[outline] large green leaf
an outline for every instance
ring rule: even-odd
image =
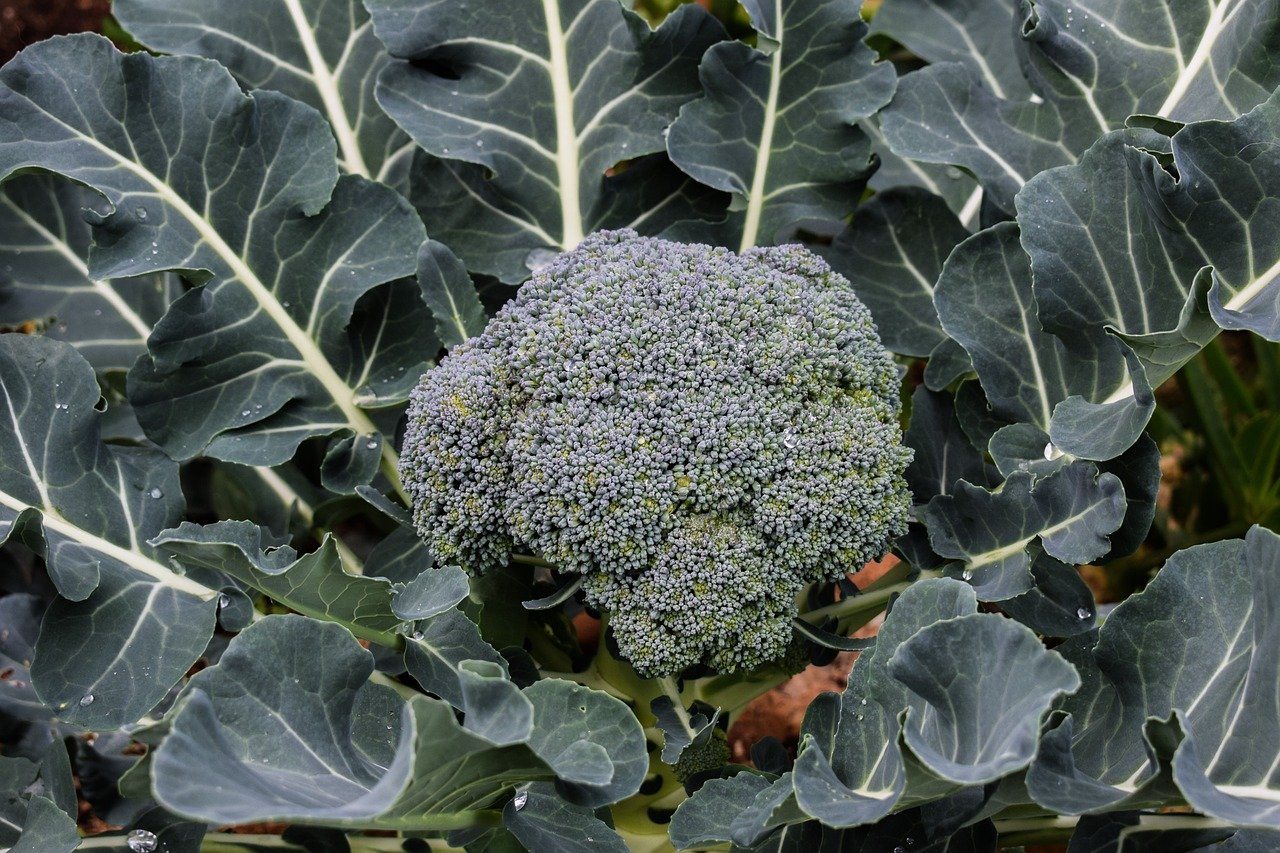
[[[1211,121],[1189,124],[1167,141],[1149,132],[1126,131],[1108,135],[1094,145],[1077,166],[1049,171],[1033,179],[1017,198],[1022,244],[1029,255],[1041,322],[1078,356],[1113,365],[1101,371],[1109,380],[1064,408],[1048,431],[1065,450],[1090,458],[1106,458],[1128,447],[1150,412],[1139,400],[1143,384],[1159,384],[1196,353],[1221,327],[1250,329],[1273,340],[1280,337],[1279,291],[1280,253],[1276,214],[1280,205],[1280,156],[1269,142],[1280,132],[1280,94],[1233,122]],[[1103,442],[1087,427],[1127,408],[1138,408],[1125,431]],[[1178,177],[1167,173],[1154,153],[1168,147]],[[1119,371],[1125,360],[1112,335],[1132,350],[1127,376]]]
[[[216,4],[199,0],[115,0],[111,11],[132,36],[151,49],[166,53],[204,56],[218,61],[232,72],[245,88],[275,90],[315,107],[332,126],[343,168],[348,172],[404,189],[414,145],[377,104],[373,95],[378,73],[389,59],[373,32],[369,16],[359,0],[219,0]]]
[[[358,403],[383,404],[404,399],[425,362],[422,349],[384,348],[383,342],[401,343],[431,322],[412,281],[377,287],[414,272],[414,254],[423,237],[421,224],[400,195],[356,176],[338,179],[331,131],[313,109],[269,91],[245,96],[225,70],[202,60],[119,54],[101,37],[77,36],[39,44],[0,71],[0,103],[10,120],[0,133],[0,176],[35,167],[55,171],[94,187],[111,203],[90,256],[89,274],[104,279],[178,269],[206,282],[178,299],[150,335],[149,354],[130,372],[130,398],[146,431],[181,460],[202,452],[236,462],[276,464],[289,458],[304,438],[341,433],[364,436],[351,451],[380,454],[386,471],[394,467],[394,454]],[[75,95],[81,90],[106,93],[90,104]]]
[[[886,34],[929,63],[950,62],[962,63],[974,72],[985,87],[998,97],[1007,100],[1027,98],[1029,90],[1012,43],[1011,33],[1018,3],[1013,0],[961,0],[941,4],[930,0],[887,0],[877,11],[871,21],[871,34]]]
[[[1084,688],[1060,707],[1072,716],[1061,737],[1047,740],[1027,782],[1032,795],[1048,807],[1067,812],[1111,808],[1142,791],[1160,771],[1143,723],[1175,715],[1185,735],[1172,758],[1173,779],[1195,808],[1239,825],[1280,828],[1280,780],[1275,770],[1280,749],[1274,686],[1277,681],[1274,642],[1280,536],[1255,526],[1244,540],[1232,540],[1191,548],[1172,557],[1147,588],[1120,605],[1103,624],[1095,647],[1075,640],[1068,652],[1084,676]]]
[[[197,568],[229,575],[300,613],[342,625],[357,636],[384,644],[398,645],[396,631],[403,621],[391,610],[395,592],[392,583],[382,578],[350,574],[343,565],[334,537],[327,535],[317,550],[300,556],[284,539],[277,539],[260,527],[248,521],[220,521],[206,526],[185,522],[152,538],[149,544],[190,570]]]
[[[1115,475],[1101,472],[1090,462],[1074,462],[1038,479],[1026,471],[1013,472],[995,493],[960,480],[952,493],[933,498],[923,512],[932,547],[939,555],[963,561],[964,579],[971,580],[983,600],[999,600],[1026,592],[1031,586],[1029,546],[1037,541],[1049,555],[1069,563],[1087,563],[1106,555],[1111,548],[1109,537],[1124,521],[1126,506],[1123,483]]]
[[[110,728],[135,721],[157,704],[205,649],[213,630],[218,593],[160,563],[147,539],[178,520],[185,508],[175,464],[155,450],[108,445],[99,439],[98,385],[92,368],[70,345],[37,337],[2,335],[0,343],[0,457],[7,461],[0,469],[0,543],[15,534],[42,553],[59,596],[46,611],[31,663],[31,678],[41,700],[64,720],[88,727]]]
[[[1139,0],[1120,7],[1105,0],[1043,0],[1021,4],[1006,30],[1008,41],[997,51],[975,52],[973,38],[989,38],[989,30],[952,40],[950,50],[940,49],[935,31],[943,18],[953,31],[965,25],[958,18],[991,19],[999,4],[968,3],[922,15],[924,32],[900,36],[927,57],[945,60],[903,78],[895,101],[883,114],[884,133],[897,155],[931,162],[960,165],[974,172],[996,205],[1009,212],[1017,189],[1043,168],[1072,163],[1099,135],[1121,128],[1132,114],[1151,114],[1178,121],[1234,118],[1266,100],[1280,80],[1275,43],[1280,27],[1280,5],[1271,0]],[[1035,100],[1028,102],[1010,81],[1007,59],[1017,54]],[[891,35],[903,34],[902,17],[891,15]]]
[[[386,688],[366,683],[373,667],[372,657],[341,627],[293,616],[265,618],[237,637],[217,665],[193,677],[188,696],[154,762],[155,791],[162,804],[176,813],[219,824],[275,819],[331,825],[416,829],[451,829],[496,820],[501,799],[523,782],[582,779],[587,753],[596,764],[591,775],[613,779],[612,786],[591,788],[609,802],[635,792],[647,767],[643,733],[626,707],[613,698],[566,682],[542,681],[527,693],[536,715],[526,740],[500,747],[462,727],[449,704],[422,696],[406,702]],[[572,749],[567,764],[564,746],[594,740],[602,744],[599,750]]]
[[[622,161],[663,150],[663,132],[683,103],[698,94],[697,63],[705,48],[724,37],[720,26],[696,5],[679,8],[654,32],[614,0],[520,0],[497,13],[485,4],[435,0],[369,0],[376,32],[396,59],[380,73],[377,95],[385,110],[432,156],[423,161],[427,200],[418,204],[432,235],[456,250],[471,269],[519,282],[536,266],[538,254],[573,248],[593,227],[607,191],[605,173]],[[654,207],[652,198],[630,205],[633,219]],[[639,197],[642,187],[631,185],[629,194]],[[436,196],[442,193],[451,203],[442,206]]]
[[[1067,660],[1045,648],[1030,630],[1002,617],[978,613],[974,590],[954,580],[934,579],[911,585],[894,605],[872,647],[859,656],[844,694],[821,696],[807,712],[794,771],[778,776],[743,773],[730,779],[708,782],[678,809],[672,824],[672,839],[682,847],[727,840],[743,846],[755,845],[777,826],[795,826],[815,818],[830,827],[868,826],[914,803],[935,801],[973,785],[993,781],[1027,766],[1035,758],[1042,715],[1058,695],[1077,689],[1081,679]],[[978,819],[982,801],[943,834],[935,822],[928,836],[949,835],[963,823]]]
[[[890,673],[920,700],[913,703],[904,723],[904,741],[928,768],[944,778],[968,784],[985,784],[1030,764],[1036,752],[1041,717],[1057,696],[1076,691],[1081,679],[1072,666],[1060,656],[1044,648],[1034,632],[1012,621],[975,614],[933,623],[899,646],[887,664]],[[971,665],[974,649],[983,649],[981,668]],[[975,737],[974,722],[981,720],[982,734]],[[965,678],[956,678],[956,672],[968,669]]]
[[[179,291],[172,276],[157,274],[117,280],[97,280],[89,275],[87,260],[92,234],[84,213],[102,200],[79,185],[48,175],[27,175],[13,179],[0,188],[0,302],[0,325],[14,327],[31,322],[52,338],[72,342],[98,371],[127,370],[145,350],[146,337]]]
[[[870,308],[884,345],[893,352],[926,357],[945,339],[934,306],[934,289],[949,253],[970,235],[951,212],[941,198],[915,188],[899,188],[885,191],[857,209],[850,224],[838,235],[825,255],[835,270],[847,277],[861,300]]]
[[[712,46],[698,70],[706,94],[682,108],[667,137],[667,151],[679,167],[703,183],[734,195],[733,211],[718,236],[720,242],[740,250],[777,242],[786,227],[806,219],[841,219],[853,208],[869,170],[870,141],[855,124],[873,114],[891,98],[896,79],[891,65],[880,62],[862,40],[867,30],[855,5],[806,0],[748,0],[744,3],[758,34],[757,50],[735,40]]]
[[[1063,341],[1040,328],[1029,260],[1019,244],[1018,225],[1002,223],[972,236],[950,253],[937,283],[934,299],[943,329],[967,351],[995,417],[1010,422],[1032,423],[1047,433],[1055,405],[1071,395],[1093,395],[1124,377],[1123,367],[1103,360],[1071,357]]]

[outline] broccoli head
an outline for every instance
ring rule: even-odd
[[[672,674],[700,662],[725,672],[756,667],[786,655],[797,594],[810,582],[838,578],[881,554],[905,528],[911,498],[902,475],[912,453],[900,443],[897,369],[880,342],[871,318],[846,281],[816,255],[797,245],[734,252],[616,232],[599,232],[537,272],[479,335],[459,346],[421,380],[411,399],[400,472],[413,503],[414,524],[438,558],[478,573],[505,563],[513,549],[525,549],[582,578],[587,602],[607,613],[621,653],[644,675]]]

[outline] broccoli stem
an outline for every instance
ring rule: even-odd
[[[696,734],[684,702],[681,697],[680,690],[672,676],[665,676],[657,679],[661,692],[670,699],[681,726],[685,731],[691,742]]]

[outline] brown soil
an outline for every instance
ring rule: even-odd
[[[99,31],[109,12],[110,0],[0,0],[0,63],[6,62],[22,48],[53,35],[85,31]]]
[[[857,657],[857,652],[843,652],[831,664],[822,667],[812,666],[755,700],[746,707],[730,729],[729,738],[733,762],[749,763],[749,752],[752,744],[766,736],[776,737],[794,754],[805,711],[815,697],[824,692],[842,692],[846,687],[849,673]],[[878,579],[898,562],[897,558],[888,555],[884,560],[869,564],[852,578],[861,589]],[[878,630],[883,617],[878,618],[854,633],[854,637],[872,637]]]

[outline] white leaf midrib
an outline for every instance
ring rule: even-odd
[[[230,268],[235,279],[246,288],[301,356],[313,377],[321,384],[355,431],[373,435],[379,431],[370,418],[354,404],[352,391],[337,373],[317,345],[302,329],[238,253],[234,251],[212,224],[162,180],[142,165],[124,157],[95,138],[66,123],[38,104],[28,99],[34,108],[150,186],[158,197],[175,208],[195,229],[200,236]],[[383,460],[393,471],[398,465],[398,457],[383,443]]]
[[[579,142],[573,114],[574,99],[567,58],[567,38],[560,16],[559,0],[542,0],[550,64],[548,71],[551,84],[557,137],[556,164],[559,186],[562,226],[560,245],[564,250],[571,250],[583,239],[584,235],[579,195]]]
[[[312,72],[314,84],[327,113],[348,171],[366,178],[370,178],[370,172],[363,158],[355,132],[336,84],[333,71],[326,62],[299,0],[284,0]]]
[[[5,492],[0,490],[0,504],[16,512],[35,509],[41,513],[42,526],[129,567],[167,587],[190,594],[203,601],[209,600],[218,595],[217,591],[200,585],[186,576],[178,574],[142,553],[119,546],[68,521],[50,506],[44,508],[34,507]],[[43,484],[37,479],[38,483],[43,491]]]
[[[1182,69],[1164,102],[1156,111],[1157,115],[1168,117],[1179,104],[1211,55],[1214,46],[1226,26],[1228,17],[1242,7],[1243,3],[1232,0],[1222,0],[1211,4],[1212,11],[1203,34],[1191,59]]]
[[[770,58],[770,75],[769,86],[764,105],[764,113],[751,187],[749,192],[739,251],[746,251],[756,244],[763,210],[767,173],[772,151],[777,111],[777,103],[781,86],[781,71],[785,34],[785,24],[781,0],[775,0],[776,35],[772,38],[777,44]]]

